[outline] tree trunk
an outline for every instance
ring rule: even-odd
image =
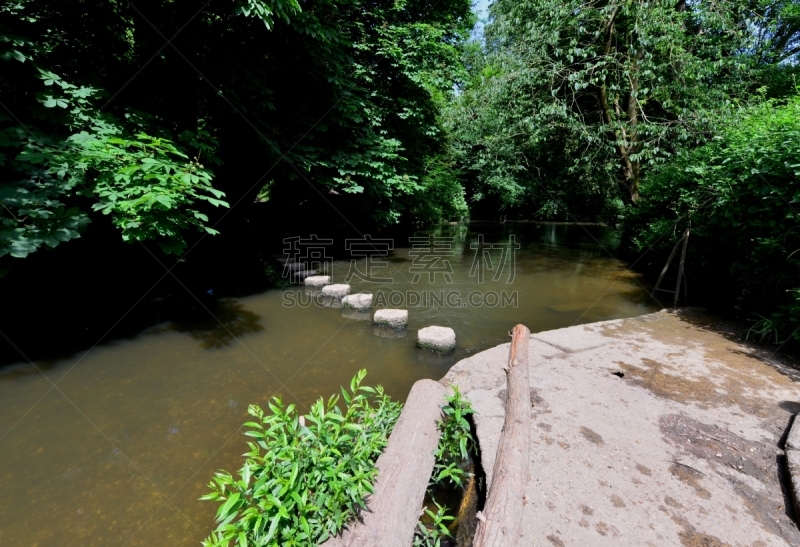
[[[529,481],[530,393],[528,366],[529,329],[521,324],[514,327],[508,367],[506,368],[508,392],[504,425],[493,473],[492,483],[484,510],[479,515],[479,522],[473,543],[474,547],[513,547],[521,544],[519,533],[523,510],[528,501],[524,493]]]
[[[635,153],[638,148],[638,136],[637,132],[638,116],[638,103],[635,96],[638,86],[636,78],[638,63],[642,57],[644,51],[640,49],[635,59],[631,64],[631,92],[628,98],[628,103],[625,113],[620,106],[618,98],[614,100],[615,115],[612,111],[605,81],[599,87],[599,98],[603,120],[608,128],[607,133],[609,140],[615,145],[620,163],[622,174],[618,181],[620,186],[624,189],[631,204],[635,205],[639,198],[639,162],[631,159],[631,155]],[[619,7],[610,16],[605,28],[605,35],[604,56],[608,58],[611,52],[615,30],[615,22]],[[625,130],[622,120],[629,125],[629,131]],[[620,120],[620,124],[615,124],[615,120]]]
[[[387,447],[378,459],[376,465],[379,471],[374,492],[367,501],[368,511],[361,512],[362,522],[353,524],[343,534],[325,542],[323,547],[409,547],[412,543],[422,505],[435,462],[434,452],[438,444],[440,434],[438,426],[442,413],[441,408],[446,402],[447,388],[432,380],[420,380],[412,387],[402,412],[390,436]]]

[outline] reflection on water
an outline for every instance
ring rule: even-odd
[[[200,341],[200,346],[205,349],[218,348],[229,345],[234,341],[247,334],[263,331],[264,327],[260,323],[260,316],[246,309],[242,303],[235,300],[230,299],[220,301],[209,310],[214,314],[204,313],[197,318],[165,326],[164,329],[169,329],[188,334],[192,338]]]
[[[368,383],[382,383],[391,395],[403,399],[415,380],[441,377],[459,359],[507,340],[507,331],[516,323],[525,323],[534,332],[593,321],[633,316],[649,311],[646,294],[635,275],[601,249],[616,245],[613,235],[603,229],[557,225],[473,224],[466,226],[438,226],[429,234],[451,238],[451,284],[437,275],[432,285],[424,274],[416,284],[410,268],[421,260],[408,248],[395,249],[379,276],[395,279],[393,283],[368,283],[353,279],[353,292],[457,292],[465,297],[473,291],[517,291],[517,307],[456,305],[410,307],[408,331],[397,333],[376,328],[359,312],[310,305],[286,307],[287,297],[305,292],[299,287],[220,302],[214,310],[217,319],[202,315],[180,324],[160,325],[132,339],[119,340],[57,361],[37,363],[57,389],[27,364],[8,368],[0,374],[0,484],[0,545],[197,545],[212,527],[215,505],[197,501],[216,468],[238,469],[245,446],[240,430],[249,403],[263,404],[274,394],[305,408],[318,397],[330,394],[362,368],[369,369]],[[481,285],[472,275],[479,232],[487,243],[507,242],[512,233],[521,247],[514,255],[514,279],[508,284],[508,269],[496,282],[490,270]],[[415,348],[416,330],[429,325],[451,326],[457,333],[457,349],[444,357]],[[346,261],[333,264],[334,281],[342,282],[351,265]],[[500,251],[490,249],[494,269],[499,265]]]

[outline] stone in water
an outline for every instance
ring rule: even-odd
[[[322,293],[323,295],[339,299],[341,299],[349,294],[350,290],[350,285],[346,284],[331,284],[333,285],[328,285],[322,288]]]
[[[375,325],[384,326],[394,329],[402,329],[406,327],[408,323],[408,310],[392,309],[382,309],[376,311],[374,315],[373,321]]]
[[[418,347],[441,352],[447,352],[453,350],[456,344],[456,338],[454,330],[448,327],[432,326],[418,330]]]
[[[316,287],[320,287],[331,284],[331,276],[310,276],[305,278],[305,284],[309,286]]]
[[[352,295],[344,296],[342,299],[342,308],[352,308],[362,312],[372,308],[373,295],[369,293],[359,293]]]

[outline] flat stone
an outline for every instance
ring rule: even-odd
[[[341,299],[349,294],[350,290],[350,285],[346,284],[332,284],[322,287],[322,293],[323,295],[339,299]]]
[[[406,327],[408,323],[408,310],[392,309],[382,309],[376,311],[374,315],[373,321],[375,325],[384,326],[394,329],[402,329]]]
[[[311,276],[305,278],[305,284],[312,287],[320,287],[331,284],[331,276]]]
[[[432,326],[418,330],[418,347],[441,352],[447,352],[453,350],[456,344],[456,336],[454,330],[448,327]]]
[[[464,394],[474,389],[484,389],[489,390],[506,385],[506,375],[503,367],[508,361],[510,350],[510,343],[506,343],[476,354],[470,357],[463,359],[454,365],[440,382],[447,387],[457,385]]]
[[[788,469],[787,484],[798,508],[800,503],[800,424],[800,418],[788,434],[785,462],[775,450],[791,417],[786,404],[798,400],[793,362],[783,358],[779,363],[786,371],[764,361],[758,349],[736,340],[713,317],[685,318],[680,314],[660,312],[637,318],[615,320],[533,335],[530,341],[529,374],[531,406],[529,476],[523,476],[527,501],[521,517],[518,545],[581,545],[627,547],[692,544],[737,545],[800,545],[800,532],[786,513],[784,493],[775,476]],[[440,382],[458,386],[475,409],[475,433],[488,488],[493,487],[493,473],[504,424],[503,392],[510,347],[507,343],[458,361]]]
[[[475,414],[473,419],[476,425],[477,441],[481,456],[481,464],[484,470],[486,483],[487,492],[492,483],[495,464],[501,436],[504,427],[505,417],[487,416]]]
[[[361,311],[366,311],[372,309],[373,295],[370,293],[360,293],[352,295],[344,296],[342,299],[342,308],[352,308]]]

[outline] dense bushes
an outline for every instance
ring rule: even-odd
[[[654,245],[657,250],[669,247],[685,227],[691,225],[692,231],[687,258],[687,276],[694,286],[694,294],[703,294],[703,301],[757,322],[748,335],[781,343],[792,337],[800,339],[796,330],[800,325],[800,128],[800,95],[784,101],[767,100],[723,121],[721,133],[707,144],[682,155],[644,181],[641,206],[632,213],[628,226],[634,247],[640,252]]]
[[[245,434],[254,439],[238,479],[224,471],[218,471],[209,486],[212,492],[202,498],[222,503],[217,513],[218,527],[204,543],[206,547],[238,546],[315,546],[334,535],[365,506],[365,497],[372,492],[377,472],[375,461],[387,443],[389,435],[400,413],[401,405],[393,401],[380,389],[360,385],[367,372],[363,369],[351,380],[350,393],[342,389],[343,411],[338,407],[339,397],[335,395],[326,402],[318,399],[307,416],[298,416],[293,404],[286,407],[276,398],[270,404],[271,415],[253,404],[248,412],[257,419],[244,425],[251,429]]]
[[[473,22],[468,0],[447,0],[421,5],[406,1],[371,3],[358,0],[231,0],[200,5],[187,0],[123,3],[92,0],[85,2],[22,0],[0,6],[0,64],[6,73],[0,84],[0,199],[0,265],[80,236],[98,216],[89,214],[93,207],[108,215],[127,241],[156,240],[166,251],[182,253],[195,228],[207,234],[225,212],[215,208],[230,200],[234,219],[245,213],[236,203],[272,200],[283,214],[304,213],[303,204],[324,194],[341,196],[337,207],[347,213],[357,211],[361,231],[393,225],[429,199],[439,179],[425,180],[426,166],[444,143],[437,105],[446,101],[462,71],[458,51]],[[420,213],[424,219],[461,214],[458,192],[436,193],[439,204]],[[214,163],[214,173],[204,167]]]

